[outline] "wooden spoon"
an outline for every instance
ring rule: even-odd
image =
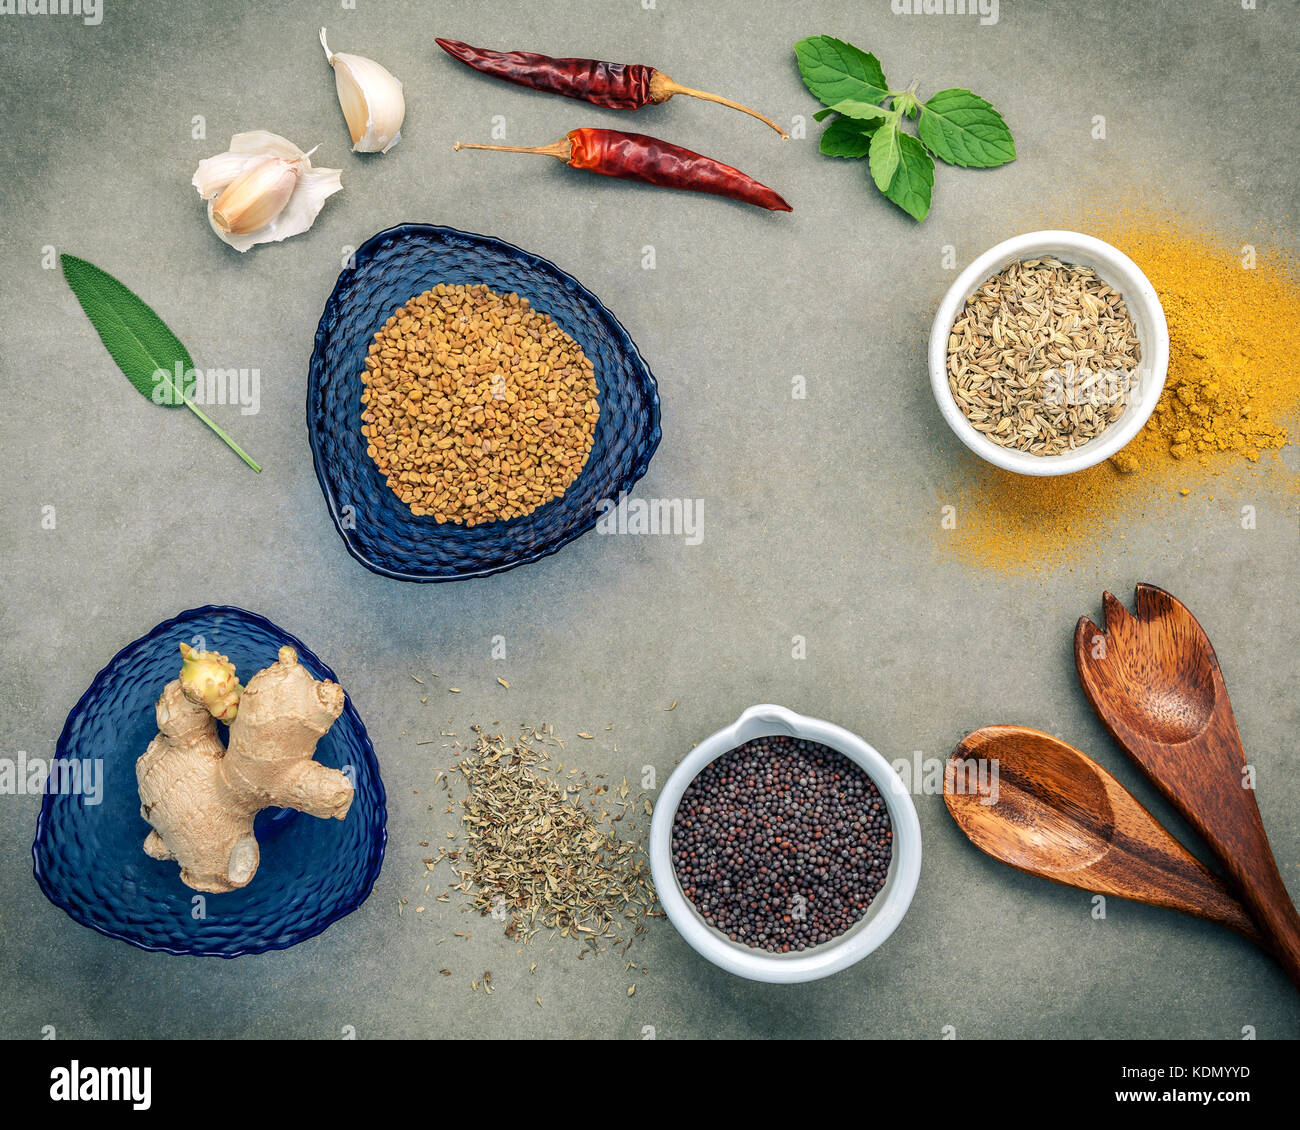
[[[1105,633],[1084,616],[1077,623],[1074,642],[1076,665],[1083,691],[1103,724],[1132,760],[1205,841],[1224,868],[1226,878],[1272,946],[1292,981],[1300,987],[1300,920],[1278,870],[1246,772],[1244,753],[1220,667],[1208,637],[1187,608],[1171,595],[1153,585],[1137,585],[1134,616],[1111,593],[1104,593]]]
[[[978,729],[962,740],[947,761],[943,797],[952,816],[974,845],[989,855],[1020,870],[1073,887],[1177,910],[1228,926],[1257,944],[1265,945],[1247,914],[1225,886],[1184,848],[1112,775],[1077,749],[1050,735],[1023,726],[997,725]],[[982,762],[997,767],[996,803],[988,803],[992,790],[977,791],[971,768]],[[991,770],[985,769],[984,785],[992,784]]]

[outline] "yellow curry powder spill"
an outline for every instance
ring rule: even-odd
[[[1152,223],[1148,228],[1116,232],[1110,238],[1140,264],[1160,295],[1170,332],[1170,365],[1165,387],[1150,423],[1125,450],[1120,470],[1135,469],[1166,451],[1176,459],[1198,458],[1204,463],[1220,452],[1237,452],[1254,462],[1263,450],[1281,448],[1288,438],[1284,417],[1295,412],[1300,386],[1295,370],[1300,358],[1300,288],[1286,261],[1254,252],[1254,267],[1244,266],[1248,252],[1218,248]]]
[[[1125,524],[1145,524],[1169,508],[1203,504],[1249,478],[1258,490],[1291,496],[1300,493],[1300,477],[1283,466],[1277,451],[1293,440],[1300,412],[1300,274],[1294,259],[1261,246],[1251,250],[1149,215],[1127,214],[1090,228],[1134,259],[1159,293],[1169,327],[1170,359],[1165,386],[1150,421],[1133,441],[1108,462],[1076,474],[1042,478],[1014,475],[962,454],[953,462],[956,481],[948,484],[946,502],[956,506],[956,527],[942,531],[941,546],[963,561],[1018,572],[1032,565],[1063,565],[1073,559],[1099,561],[1102,539],[1122,535]]]

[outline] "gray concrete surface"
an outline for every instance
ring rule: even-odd
[[[1295,744],[1297,523],[1294,505],[1252,484],[1103,535],[1069,567],[1002,575],[944,556],[937,506],[974,473],[932,405],[923,362],[930,317],[949,280],[941,248],[954,244],[961,265],[1001,237],[1047,224],[1071,225],[1111,192],[1159,201],[1235,236],[1258,230],[1295,253],[1298,29],[1286,3],[1002,2],[998,21],[893,15],[887,0],[851,4],[578,0],[568,3],[217,3],[103,0],[104,20],[0,15],[3,206],[0,210],[5,585],[0,640],[0,754],[49,754],[69,708],[116,649],[182,608],[215,601],[248,606],[302,637],[337,670],[377,745],[390,798],[390,852],[374,896],[355,914],[292,951],[228,962],[145,954],[78,926],[43,899],[30,874],[36,798],[0,797],[0,1035],[88,1037],[326,1037],[483,1036],[710,1037],[1036,1037],[1279,1037],[1300,1035],[1300,1001],[1277,968],[1229,932],[1116,899],[1096,922],[1087,895],[1020,875],[981,856],[959,834],[936,795],[918,795],[926,858],[914,907],[885,948],[847,972],[803,988],[750,985],[706,965],[662,922],[640,948],[636,995],[617,956],[581,961],[565,946],[524,954],[477,920],[470,940],[435,944],[467,921],[452,904],[397,916],[399,898],[423,902],[422,848],[454,825],[426,809],[432,774],[450,755],[416,739],[473,723],[552,721],[561,734],[596,733],[569,753],[588,770],[632,777],[654,764],[662,780],[684,751],[756,701],[776,701],[856,730],[888,756],[941,756],[975,725],[1014,719],[1058,733],[1092,753],[1172,822],[1093,719],[1075,683],[1069,647],[1074,618],[1145,578],[1174,590],[1198,612],[1220,652],[1284,878],[1300,893]],[[552,259],[599,294],[629,329],[661,381],[665,438],[640,493],[706,499],[705,539],[586,537],[539,564],[484,581],[428,588],[380,580],[351,561],[333,530],[313,474],[303,422],[305,373],[316,322],[346,246],[407,219],[494,234]],[[741,97],[788,123],[817,109],[796,76],[792,42],[826,32],[874,50],[897,81],[973,87],[1006,113],[1020,149],[1017,163],[989,173],[939,169],[935,209],[919,228],[866,187],[866,168],[820,158],[812,136],[783,145],[757,123],[686,98],[630,117],[481,80],[438,53],[432,37],[653,63],[680,81]],[[261,412],[217,415],[265,466],[256,477],[191,418],[144,405],[112,366],[56,270],[41,269],[44,247],[81,254],[118,275],[160,310],[202,365],[260,368]],[[197,162],[246,128],[279,130],[343,171],[344,187],[308,235],[239,257],[212,236],[188,181]],[[455,139],[487,139],[499,114],[511,143],[545,143],[584,123],[643,130],[719,156],[779,188],[797,208],[791,216],[597,179],[537,159],[451,152]],[[326,23],[335,49],[377,56],[405,82],[410,112],[401,145],[381,159],[352,155],[316,34]],[[412,671],[464,689],[421,704]],[[1234,516],[1240,502],[1259,506],[1259,528],[1242,532]],[[489,999],[468,986],[486,968],[499,989]],[[791,401],[792,375],[808,377],[809,398]],[[1108,118],[1108,140],[1089,137],[1094,114]],[[506,637],[507,660],[491,660],[492,636]],[[807,659],[791,659],[791,636],[806,637]]]

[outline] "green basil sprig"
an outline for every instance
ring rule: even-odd
[[[946,163],[963,167],[994,167],[1016,159],[1014,140],[1003,118],[988,102],[966,89],[945,89],[921,103],[916,96],[915,84],[903,91],[891,90],[876,56],[830,36],[815,36],[797,42],[795,50],[803,82],[825,107],[813,115],[817,121],[836,115],[821,136],[820,152],[832,156],[851,159],[867,158],[873,182],[885,196],[919,222],[928,214],[932,195],[935,157]],[[916,136],[901,129],[905,118],[916,119]]]

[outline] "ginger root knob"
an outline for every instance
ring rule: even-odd
[[[180,649],[183,659],[180,675],[181,687],[186,698],[194,704],[204,706],[215,719],[228,724],[234,720],[237,714],[242,689],[236,677],[236,669],[226,656],[205,650],[196,650],[181,642]]]

